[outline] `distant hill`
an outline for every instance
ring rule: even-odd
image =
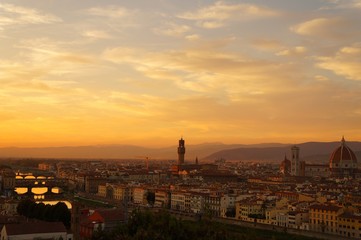
[[[16,147],[0,148],[0,158],[70,158],[75,159],[79,158],[90,159],[143,159],[147,157],[154,160],[161,159],[168,159],[170,160],[178,158],[177,151],[178,146],[174,146],[162,148],[149,148],[137,146],[125,145],[98,145],[96,146],[73,146],[37,148],[20,148]],[[186,159],[189,161],[193,161],[197,157],[202,158],[211,153],[226,149],[235,148],[243,145],[227,145],[220,143],[204,143],[206,144],[192,145],[186,145]]]
[[[177,145],[161,148],[150,148],[128,145],[98,145],[96,146],[78,146],[72,147],[68,146],[60,147],[34,148],[18,148],[14,147],[6,148],[0,148],[0,158],[48,158],[91,159],[143,159],[147,157],[152,160],[160,160],[162,159],[173,160],[177,159]],[[223,158],[229,161],[233,160],[252,161],[266,161],[281,162],[286,154],[290,159],[291,144],[269,143],[245,145],[239,144],[205,143],[196,145],[186,145],[186,153],[185,157],[187,162],[193,162],[197,156],[200,161],[213,161],[217,159]],[[309,142],[296,145],[300,147],[300,154],[301,158],[309,162],[327,162],[331,153],[336,147],[340,146],[340,142]],[[361,162],[361,142],[347,142],[348,146],[355,151]]]
[[[219,151],[209,155],[204,158],[204,160],[212,160],[223,158],[227,160],[257,161],[266,161],[279,162],[283,160],[285,155],[290,159],[291,157],[291,149],[292,145],[283,145],[285,146],[273,147],[267,147],[259,148],[251,147],[245,148],[243,147]],[[327,162],[330,156],[335,149],[340,146],[340,142],[309,142],[305,143],[297,144],[298,147],[300,147],[300,157],[307,162],[320,163]],[[361,142],[346,142],[347,145],[353,150],[361,161]]]

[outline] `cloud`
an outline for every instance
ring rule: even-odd
[[[277,50],[283,47],[282,43],[278,40],[272,39],[262,38],[258,38],[260,39],[255,39],[251,41],[251,44],[259,50],[261,50],[272,51]]]
[[[59,22],[62,22],[62,19],[56,16],[51,14],[43,13],[35,9],[31,8],[27,8],[11,4],[0,3],[0,14],[2,15],[0,18],[0,26],[18,25],[27,24],[47,24]]]
[[[325,76],[321,75],[315,75],[314,78],[316,81],[320,81],[321,82],[325,81],[329,81],[329,78]]]
[[[133,14],[135,12],[133,11],[123,7],[115,6],[107,6],[105,7],[95,7],[87,9],[86,12],[90,15],[101,17],[111,18],[116,19],[127,17]]]
[[[182,36],[186,33],[190,31],[191,29],[189,26],[185,25],[181,25],[174,23],[168,23],[163,27],[159,28],[155,28],[154,31],[157,34],[169,36],[174,37],[178,37]]]
[[[341,48],[334,56],[326,57],[318,57],[317,59],[318,61],[317,66],[320,68],[329,70],[333,72],[337,75],[343,76],[348,79],[361,81],[361,44],[356,44],[354,45]]]
[[[190,34],[192,35],[188,35],[184,38],[190,41],[193,41],[201,39],[199,38],[201,37],[197,34]]]
[[[222,52],[220,49],[215,49],[213,44],[202,44],[202,47],[174,51],[152,52],[141,49],[120,48],[122,47],[106,49],[103,54],[103,59],[122,65],[126,65],[132,67],[145,77],[155,80],[154,85],[158,82],[171,84],[180,91],[176,92],[177,96],[187,91],[190,94],[206,94],[221,99],[225,102],[232,101],[249,101],[253,99],[258,95],[265,94],[282,89],[287,91],[296,75],[291,76],[287,75],[294,71],[286,64],[282,64],[275,62],[256,59],[249,57],[243,57],[235,54]]]
[[[276,55],[281,56],[299,56],[303,55],[307,52],[307,48],[303,46],[297,46],[291,49],[288,49],[280,51],[281,52],[276,53]]]
[[[359,0],[342,1],[336,0],[331,0],[328,2],[334,5],[330,7],[321,8],[324,9],[361,9],[361,1]]]
[[[198,26],[206,28],[217,28],[221,27],[225,25],[227,21],[247,20],[268,17],[274,16],[279,14],[277,12],[268,8],[255,5],[247,4],[228,4],[223,1],[218,1],[212,5],[202,8],[197,11],[193,11],[182,13],[177,17],[184,19],[197,21]]]
[[[353,36],[358,32],[354,32],[356,29],[355,23],[351,21],[338,17],[333,18],[316,18],[302,23],[295,26],[291,27],[291,30],[298,34],[308,36],[316,36],[326,38],[331,38],[336,39]]]
[[[111,35],[104,31],[98,30],[87,30],[89,31],[84,31],[82,34],[83,36],[94,39],[111,39],[112,37]]]

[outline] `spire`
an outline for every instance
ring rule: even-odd
[[[341,145],[344,146],[345,144],[345,139],[343,135],[341,142]]]

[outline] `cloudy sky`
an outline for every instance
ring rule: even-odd
[[[339,141],[344,134],[346,140],[361,141],[361,0],[275,0],[221,1],[199,0],[192,1],[176,0],[101,0],[61,0],[0,0],[0,146],[49,146],[103,144],[133,144],[149,146],[173,146],[182,135],[189,144],[208,142],[239,143],[253,143],[272,142],[295,143],[306,141]]]

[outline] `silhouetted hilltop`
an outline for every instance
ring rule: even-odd
[[[268,147],[260,148],[262,147],[254,148],[256,147],[243,148],[245,147],[223,150],[214,153],[204,158],[206,160],[218,159],[223,158],[227,160],[257,161],[266,161],[279,162],[283,160],[285,155],[290,159],[291,157],[291,150],[290,150],[293,145],[289,144],[278,147]],[[327,162],[330,156],[335,149],[340,146],[340,142],[308,142],[306,143],[296,144],[300,149],[300,158],[308,162],[318,163]],[[361,162],[361,155],[360,157],[361,147],[361,142],[345,142],[356,154]]]
[[[14,147],[4,148],[0,148],[0,158],[67,158],[72,159],[76,158],[99,159],[143,159],[147,157],[152,160],[169,159],[167,160],[177,159],[177,145],[161,148],[150,148],[128,145],[98,145],[96,146],[78,146],[72,147],[68,146],[62,147],[30,148],[20,148]],[[238,144],[205,143],[196,145],[186,145],[186,153],[185,157],[187,162],[193,162],[197,156],[200,161],[212,161],[223,158],[229,161],[235,160],[250,161],[267,161],[278,162],[282,161],[285,155],[290,159],[290,150],[292,144],[269,143],[248,145]],[[300,147],[300,157],[309,162],[327,162],[330,155],[334,149],[340,146],[340,142],[309,142],[296,145]],[[345,142],[356,154],[361,162],[361,142]]]

